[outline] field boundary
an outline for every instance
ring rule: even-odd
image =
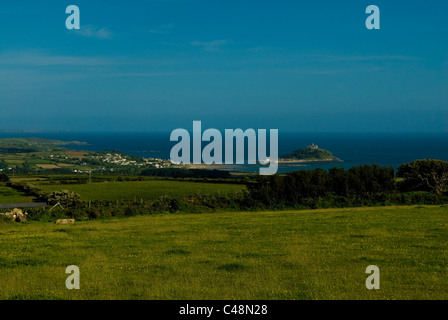
[[[0,209],[4,209],[23,208],[42,208],[47,206],[47,203],[43,202],[32,202],[28,203],[12,203],[0,204]]]

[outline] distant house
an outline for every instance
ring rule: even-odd
[[[306,147],[309,149],[317,150],[318,148],[318,146],[313,143],[311,143],[313,144]]]

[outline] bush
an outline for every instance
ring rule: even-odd
[[[67,214],[67,211],[57,210],[51,210],[51,211],[45,208],[31,208],[27,209],[28,214],[27,216],[27,220],[34,221],[40,221],[51,222],[57,219],[65,219],[70,218],[72,217]]]
[[[10,181],[9,177],[5,174],[4,173],[0,173],[0,182],[8,182]]]
[[[424,191],[417,191],[415,192],[407,192],[398,194],[393,196],[392,199],[393,202],[405,205],[424,204],[441,204],[448,201],[447,197],[439,197],[435,194],[430,192]]]
[[[41,190],[36,187],[32,185],[21,183],[17,183],[7,182],[7,186],[8,186],[18,191],[24,192],[26,195],[38,197],[41,195]]]
[[[5,214],[0,214],[0,224],[7,223],[8,223],[12,222],[12,220],[4,215]]]
[[[39,200],[47,202],[50,205],[55,205],[59,203],[61,205],[67,207],[73,207],[81,204],[80,195],[72,191],[66,190],[62,190],[60,191],[55,191],[51,193],[47,194],[40,195]]]

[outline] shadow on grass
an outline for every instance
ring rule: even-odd
[[[230,272],[240,271],[245,269],[247,268],[243,265],[238,263],[227,263],[229,264],[225,264],[218,267],[219,270],[224,270]]]
[[[19,266],[40,266],[45,264],[47,262],[42,260],[34,259],[17,259],[17,260],[5,258],[0,257],[0,268],[13,268]]]
[[[174,249],[166,251],[165,250],[165,254],[172,255],[189,255],[191,252],[183,250],[184,249]]]

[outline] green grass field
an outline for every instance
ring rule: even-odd
[[[74,225],[63,226],[41,222],[18,224],[0,224],[0,299],[448,299],[448,207],[419,207],[415,206],[266,212],[161,215],[79,222]],[[65,267],[77,264],[81,273],[81,290],[68,290],[65,286]],[[377,265],[381,272],[381,290],[367,290],[365,286],[367,265]]]
[[[240,191],[246,186],[234,184],[208,183],[180,181],[148,180],[146,181],[101,182],[100,183],[78,184],[68,184],[64,185],[52,184],[51,185],[34,183],[38,188],[45,192],[50,192],[64,189],[71,190],[81,195],[82,200],[88,201],[91,200],[125,200],[144,199],[149,200],[156,199],[167,194],[173,197],[180,197],[195,194],[230,193]]]
[[[28,196],[27,196],[23,193],[16,190],[12,188],[0,185],[0,203],[24,203],[31,202],[33,198],[34,197]]]

